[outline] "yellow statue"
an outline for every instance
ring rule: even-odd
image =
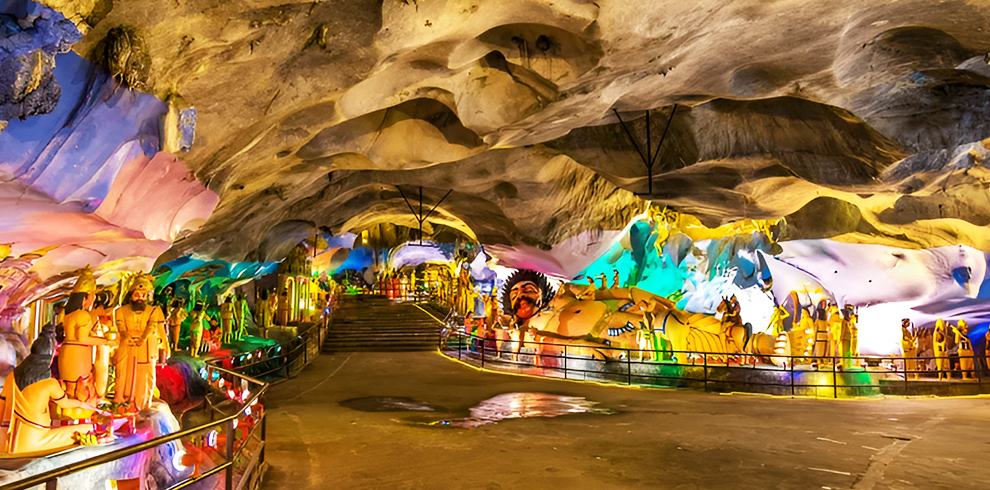
[[[94,430],[93,424],[81,424],[52,428],[51,403],[64,410],[99,411],[95,406],[69,397],[56,379],[51,378],[51,365],[55,350],[54,331],[47,327],[31,346],[31,353],[5,379],[0,396],[0,450],[6,453],[33,453],[38,455],[56,452],[76,444],[76,433],[86,433]]]
[[[69,296],[63,323],[66,338],[59,349],[58,364],[59,374],[68,397],[88,403],[93,403],[106,393],[109,362],[109,346],[107,340],[93,335],[94,330],[99,330],[99,318],[90,312],[95,299],[96,283],[88,266],[81,274]],[[75,412],[63,412],[63,415],[73,418],[88,418],[91,413]]]
[[[918,338],[910,328],[911,324],[910,319],[904,318],[901,325],[902,335],[901,343],[902,351],[902,357],[904,358],[905,374],[905,379],[917,379],[918,375],[917,370]]]
[[[179,344],[181,329],[182,324],[188,316],[188,313],[186,312],[184,300],[177,298],[171,302],[168,317],[168,322],[171,335],[171,346],[177,351],[180,349]]]
[[[232,337],[234,317],[234,305],[231,297],[227,297],[225,301],[220,306],[220,315],[222,332],[221,339],[221,343],[229,343],[232,341]]]
[[[960,319],[957,326],[952,328],[955,335],[955,342],[958,347],[957,351],[963,379],[972,379],[975,365],[973,354],[972,346],[968,336],[969,330],[968,324],[964,319]]]
[[[206,317],[205,306],[197,301],[192,312],[192,318],[190,326],[190,355],[196,357],[200,354],[202,347],[202,343]]]
[[[128,295],[129,303],[119,307],[114,312],[114,320],[120,339],[115,360],[116,376],[114,403],[131,403],[134,410],[144,410],[150,406],[156,382],[156,365],[159,360],[159,347],[164,346],[167,354],[168,341],[165,331],[165,318],[160,308],[151,303],[154,291],[151,279],[143,274],[135,277]]]
[[[936,367],[939,372],[938,374],[940,381],[944,377],[947,379],[951,377],[950,368],[950,360],[948,356],[948,338],[945,325],[942,319],[938,319],[935,324],[933,343],[933,350],[936,363]]]
[[[735,352],[737,345],[730,351],[721,322],[710,315],[694,314],[676,309],[672,301],[638,288],[613,288],[589,290],[593,285],[593,281],[586,287],[574,284],[563,285],[554,296],[544,276],[533,271],[519,270],[506,281],[503,299],[507,315],[503,317],[503,324],[519,329],[519,349],[530,335],[540,341],[574,346],[568,353],[606,358],[617,358],[625,356],[625,349],[631,349],[636,356],[652,359],[661,348],[658,337],[666,338],[681,363],[687,361],[688,351],[716,354],[723,360],[728,352]],[[543,345],[542,352],[552,347]]]
[[[790,316],[784,307],[780,305],[775,305],[770,321],[773,337],[777,338],[780,334],[785,332],[783,321]]]
[[[846,305],[842,318],[841,342],[842,348],[841,355],[845,358],[844,365],[847,369],[859,365],[859,360],[854,358],[859,357],[858,344],[858,328],[857,326],[858,316],[855,312],[852,305]]]

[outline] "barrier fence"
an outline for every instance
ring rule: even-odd
[[[200,441],[222,441],[223,447],[214,448],[222,457],[215,465],[196,476],[191,475],[173,483],[167,490],[180,490],[223,472],[223,490],[256,489],[260,483],[265,459],[266,427],[267,423],[264,398],[274,375],[280,373],[287,378],[296,374],[319,354],[327,329],[325,323],[318,323],[298,336],[279,354],[271,356],[259,352],[235,354],[227,357],[209,360],[202,375],[210,387],[201,409],[210,420],[192,427],[57,468],[2,486],[0,490],[21,490],[43,485],[49,490],[58,488],[59,479],[147,451],[155,450],[167,444]],[[221,366],[226,360],[234,366],[230,369]],[[251,362],[240,362],[243,358]]]
[[[485,368],[519,371],[542,376],[630,385],[699,388],[709,391],[743,391],[784,395],[803,395],[832,397],[865,396],[884,394],[932,394],[955,395],[983,393],[990,388],[987,383],[988,372],[980,356],[945,357],[934,370],[918,368],[930,364],[932,357],[822,356],[764,356],[707,352],[633,349],[605,346],[526,341],[520,351],[518,342],[486,338],[455,331],[440,336],[439,349],[447,356]],[[969,369],[962,370],[963,364],[973,363]],[[949,362],[957,363],[955,369],[950,368]],[[946,378],[953,382],[942,382],[939,378]]]

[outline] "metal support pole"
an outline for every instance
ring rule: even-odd
[[[794,375],[793,364],[793,360],[789,360],[790,376],[790,380],[792,396],[796,395],[795,394],[795,384]]]
[[[904,393],[906,396],[907,392],[907,375],[908,377],[907,370],[907,359],[905,356],[904,361]]]
[[[264,411],[262,412],[260,434],[262,445],[259,458],[259,463],[264,463],[265,459],[265,444],[266,440],[267,420],[267,415]]]
[[[484,368],[485,358],[485,347],[484,342],[482,342],[479,349],[481,358],[481,367]]]
[[[628,349],[626,349],[627,359],[627,385],[631,385],[631,380],[632,376],[631,369],[631,351]]]
[[[563,356],[563,361],[564,379],[568,379],[567,366],[567,346],[565,343],[564,347]]]
[[[834,398],[837,398],[837,391],[838,389],[837,384],[836,363],[836,359],[834,356],[832,359],[833,384]]]
[[[707,362],[707,355],[703,355],[703,372],[704,384],[704,388],[707,393],[708,390],[708,378],[707,367],[708,369]]]
[[[237,419],[231,419],[226,422],[226,449],[225,453],[226,461],[233,463],[234,441],[235,434],[234,433],[234,426],[233,422]],[[233,477],[234,467],[232,463],[225,471],[225,490],[233,490]]]

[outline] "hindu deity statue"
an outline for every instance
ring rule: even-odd
[[[222,334],[222,343],[228,343],[232,341],[234,317],[234,305],[232,297],[227,297],[225,301],[220,306],[220,314]]]
[[[243,292],[237,293],[237,298],[234,304],[234,317],[235,327],[233,335],[233,341],[241,340],[247,332],[247,326],[245,322],[250,314],[247,302],[246,296]],[[314,304],[317,304],[314,300]]]
[[[168,355],[168,338],[165,332],[165,318],[161,308],[152,304],[154,290],[151,278],[143,274],[135,277],[127,296],[128,302],[114,311],[114,320],[120,337],[115,362],[116,374],[115,403],[131,403],[131,410],[144,410],[150,406],[156,382],[156,365],[160,359],[159,349],[164,348],[166,359]]]
[[[201,352],[204,328],[204,324],[206,319],[205,305],[201,302],[196,302],[192,311],[192,317],[190,327],[190,355],[194,357],[198,356]]]
[[[902,355],[905,364],[906,378],[917,379],[918,375],[916,371],[918,370],[917,358],[918,352],[918,339],[913,331],[910,319],[904,318],[901,325],[902,335],[901,343],[902,351]]]
[[[950,370],[950,360],[948,356],[949,340],[946,330],[945,323],[942,319],[937,319],[933,335],[933,349],[938,375],[940,380],[944,378],[948,379],[951,375]]]
[[[963,379],[972,379],[975,365],[972,346],[968,336],[969,332],[968,324],[964,319],[960,319],[957,326],[951,326],[955,336],[954,340],[958,347],[957,351],[959,359],[959,364]]]
[[[180,298],[176,298],[171,303],[168,314],[168,322],[171,335],[171,344],[174,350],[180,350],[179,342],[182,324],[188,316],[185,306],[185,301]]]
[[[53,329],[47,326],[31,346],[31,352],[5,379],[0,396],[0,450],[6,453],[31,453],[38,455],[56,452],[76,444],[77,434],[95,431],[93,424],[83,424],[53,427],[50,405],[53,404],[63,410],[99,411],[96,407],[86,402],[71,397],[63,390],[59,381],[51,377],[51,367],[56,343]]]
[[[81,274],[68,298],[63,324],[66,338],[59,349],[58,362],[58,371],[66,393],[71,398],[88,403],[94,403],[106,393],[110,345],[106,339],[92,334],[99,329],[99,318],[90,311],[95,300],[96,283],[88,266]],[[62,414],[74,418],[87,418],[89,413],[66,412]]]

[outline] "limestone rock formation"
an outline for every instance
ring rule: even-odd
[[[425,225],[453,229],[483,242],[548,249],[584,232],[621,228],[650,201],[696,215],[708,226],[745,218],[787,218],[784,239],[825,238],[917,248],[961,243],[990,251],[987,157],[990,134],[989,6],[980,2],[905,0],[898,2],[635,1],[539,0],[383,0],[209,2],[204,0],[46,1],[88,32],[74,51],[98,62],[105,37],[116,29],[134,28],[150,56],[144,90],[163,99],[177,93],[196,111],[196,142],[182,160],[221,201],[205,226],[176,243],[167,258],[193,252],[229,260],[270,259],[280,236],[293,241],[299,233],[273,233],[282,226],[334,232],[358,231],[384,221],[416,226],[399,191],[422,189],[430,207],[452,191]]]

